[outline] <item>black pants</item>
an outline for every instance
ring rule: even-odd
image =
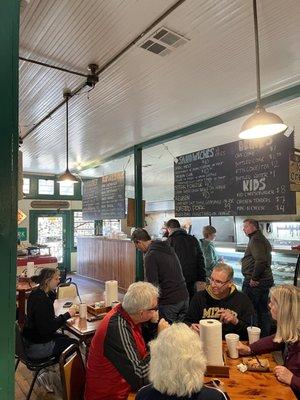
[[[55,346],[54,344],[53,354],[54,356],[58,356],[68,347],[73,344],[77,344],[78,346],[78,341],[63,334],[60,334],[56,333],[54,338]]]

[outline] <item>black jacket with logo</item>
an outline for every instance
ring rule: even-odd
[[[179,260],[173,248],[165,241],[152,241],[144,259],[146,277],[149,282],[159,287],[160,293],[159,301],[160,305],[169,305],[176,304],[184,300],[188,299],[188,293]]]
[[[239,335],[241,340],[247,340],[247,327],[251,325],[251,318],[254,314],[253,306],[248,296],[243,293],[238,291],[234,285],[232,285],[230,293],[226,298],[218,299],[212,295],[209,285],[206,290],[197,292],[194,296],[190,304],[189,309],[184,322],[189,323],[187,324],[198,323],[202,319],[219,319],[219,313],[220,309],[226,309],[232,312],[237,317],[239,321],[237,325],[230,324],[222,324],[222,332],[223,338],[228,333],[235,333]]]
[[[206,278],[205,264],[203,254],[198,241],[194,236],[190,235],[183,229],[178,229],[171,233],[168,238],[168,242],[174,249],[180,261],[184,277],[187,283],[199,281],[205,282]]]

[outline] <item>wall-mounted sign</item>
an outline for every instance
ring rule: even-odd
[[[18,225],[25,220],[27,216],[22,210],[18,209],[17,217],[17,221]]]
[[[290,154],[289,169],[290,189],[292,191],[300,191],[300,155],[296,154],[292,154],[291,156]]]
[[[125,172],[118,172],[113,174],[112,174],[84,182],[83,187],[82,209],[83,213],[83,219],[88,220],[119,219],[125,218]]]
[[[25,227],[18,227],[17,230],[18,239],[21,241],[27,241],[27,228]]]
[[[175,216],[180,217],[192,216],[251,215],[296,214],[296,204],[295,193],[290,191],[289,170],[289,160],[294,148],[294,135],[287,136],[280,134],[274,136],[258,140],[242,140],[202,150],[177,157],[178,162],[174,164],[175,184]]]

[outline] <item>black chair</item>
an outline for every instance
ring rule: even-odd
[[[60,284],[69,283],[73,280],[72,279],[71,277],[67,278],[67,272],[68,272],[66,268],[61,270],[60,271]]]
[[[28,357],[26,353],[23,339],[21,331],[17,321],[15,324],[15,359],[16,357],[15,372],[20,362],[24,363],[28,369],[35,372],[33,379],[31,383],[29,391],[26,397],[26,400],[29,400],[35,383],[39,372],[43,369],[48,367],[59,363],[59,356],[55,357],[50,357],[42,359],[37,360],[33,360]]]

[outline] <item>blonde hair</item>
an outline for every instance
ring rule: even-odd
[[[155,389],[162,393],[170,395],[175,395],[179,397],[189,396],[200,391],[203,385],[203,379],[206,368],[206,360],[203,353],[199,336],[194,332],[185,323],[175,323],[170,327],[162,331],[157,338],[150,343],[150,366],[149,379]]]
[[[208,226],[204,226],[203,229],[203,234],[204,238],[206,238],[210,235],[216,233],[216,229],[213,226],[209,225]]]
[[[293,343],[299,340],[300,336],[300,289],[292,285],[279,285],[270,289],[270,294],[271,298],[277,306],[277,328],[275,336],[273,341],[279,343],[284,342],[288,342]]]

